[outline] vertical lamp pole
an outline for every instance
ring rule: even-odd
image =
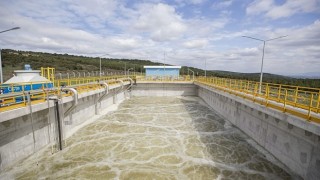
[[[193,71],[188,68],[188,75],[190,70],[193,74],[192,80],[194,80],[194,71]]]
[[[266,40],[264,40],[248,36],[243,36],[241,37],[247,38],[254,39],[252,40],[262,41],[263,43],[263,50],[262,55],[261,70],[260,76],[259,89],[259,94],[261,94],[262,88],[263,71],[263,69],[264,56],[265,50],[265,45],[267,41],[270,41],[282,38],[287,37],[287,35],[285,36],[281,36],[279,37]]]
[[[101,57],[108,55],[110,54],[105,54],[99,57],[100,61],[99,70],[100,70],[99,73],[100,71],[99,76],[100,80],[101,78]]]
[[[206,70],[207,72],[206,63],[206,58],[205,61],[205,79],[206,77],[206,73],[207,75]]]
[[[165,67],[165,55],[166,55],[164,51],[164,64],[163,62],[164,70],[164,77],[166,75],[165,70],[166,72]]]
[[[1,76],[0,80],[0,84],[4,83],[3,82],[3,75],[2,68],[1,53],[1,48],[0,51],[0,76]],[[0,31],[0,33],[3,33],[9,31],[20,29],[20,27],[16,27],[2,31]]]

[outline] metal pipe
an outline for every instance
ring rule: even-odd
[[[132,70],[133,70],[133,68],[130,68],[127,70],[128,74],[127,72],[128,79],[130,74],[129,71]]]
[[[119,81],[121,84],[121,89],[118,89],[119,90],[115,92],[117,93],[121,90],[123,89],[124,84],[123,80],[118,79],[115,81]]]
[[[98,109],[98,103],[100,103],[105,96],[109,93],[109,85],[105,82],[100,82],[101,85],[105,86],[105,93],[96,101],[95,106],[95,114],[98,115],[99,114]]]
[[[129,87],[125,90],[129,90],[132,86],[134,81],[130,78],[128,78],[130,77],[126,78],[130,80],[130,86],[127,86]]]
[[[32,131],[33,141],[33,149],[35,153],[35,143],[36,143],[34,130],[33,115],[32,109],[31,96],[30,92],[27,93],[27,98],[30,112],[31,124]]]
[[[105,82],[103,82],[100,84],[105,86],[105,93],[98,99],[97,103],[100,102],[101,102],[101,101],[109,92],[109,85]]]
[[[115,80],[121,83],[121,88],[120,88],[116,91],[114,93],[114,105],[116,102],[117,98],[116,98],[119,91],[123,89],[124,83],[122,80],[119,79]]]
[[[51,132],[50,134],[51,130],[51,121],[50,117],[51,113],[50,108],[50,102],[49,95],[48,91],[44,91],[46,92],[46,98],[48,106],[47,122],[48,124],[48,140],[50,145],[51,143]],[[53,155],[53,145],[51,145],[51,152]]]
[[[62,131],[60,119],[59,104],[57,98],[54,103],[55,103],[56,111],[57,120],[58,130],[58,137],[59,149],[62,150]]]
[[[74,99],[73,104],[64,114],[64,116],[66,116],[77,106],[78,102],[78,91],[77,93],[76,89],[72,88],[62,88],[61,91],[66,92],[64,91],[69,91],[73,92],[73,95]]]
[[[129,90],[132,86],[133,84],[133,80],[130,78],[126,78],[130,80],[130,84],[126,90],[126,92],[129,92]]]

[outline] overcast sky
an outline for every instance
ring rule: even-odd
[[[320,0],[139,0],[19,0],[0,0],[0,30],[4,30],[18,26],[22,29],[0,34],[0,48],[9,49],[24,50],[92,56],[98,56],[109,53],[112,58],[148,59],[157,62],[163,62],[174,65],[185,65],[204,69],[206,59],[207,69],[243,72],[259,72],[260,70],[263,42],[241,37],[242,36],[250,36],[262,39],[270,39],[286,35],[287,37],[267,42],[264,65],[264,72],[288,75],[312,72],[320,72]]]

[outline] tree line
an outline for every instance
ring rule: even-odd
[[[91,57],[63,54],[26,51],[22,51],[9,49],[2,49],[2,62],[4,81],[12,77],[13,71],[24,69],[24,64],[30,64],[33,69],[39,69],[42,67],[51,67],[55,68],[56,72],[81,71],[87,72],[94,71],[99,71],[100,65],[100,61],[99,57]],[[161,63],[153,62],[149,60],[129,59],[103,58],[101,66],[103,71],[123,71],[126,69],[132,68],[136,72],[144,72],[143,66],[148,65],[164,65]],[[264,73],[263,82],[309,87],[320,88],[320,79],[309,79],[295,78],[284,76],[267,73]],[[206,76],[212,76],[224,78],[239,79],[254,81],[259,81],[260,73],[242,73],[225,71],[210,70],[206,71]],[[182,75],[187,75],[189,69],[195,72],[195,76],[205,76],[205,71],[201,69],[186,66],[182,66],[180,73]]]

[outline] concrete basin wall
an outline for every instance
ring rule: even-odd
[[[320,125],[308,122],[305,120],[252,102],[219,90],[196,83],[198,87],[198,96],[202,98],[205,102],[236,126],[252,138],[260,145],[272,154],[285,165],[305,179],[320,179]]]
[[[64,138],[71,136],[78,129],[88,122],[88,120],[98,116],[100,110],[110,109],[114,104],[132,96],[198,96],[204,100],[207,104],[244,132],[277,158],[285,165],[305,179],[319,179],[320,175],[320,126],[306,121],[297,117],[266,107],[216,89],[202,85],[198,83],[174,82],[160,82],[156,83],[148,82],[139,82],[131,88],[131,92],[127,92],[125,88],[121,88],[118,86],[111,87],[109,94],[100,103],[96,103],[99,98],[104,92],[100,90],[93,91],[79,95],[79,104],[72,112],[63,119],[63,130]],[[1,113],[0,116],[0,161],[1,169],[5,168],[51,144],[56,143],[55,122],[55,118],[53,102],[38,104],[32,106],[33,127],[32,128],[30,111],[29,107],[23,108]],[[61,111],[64,112],[71,107],[73,98],[67,97],[62,99]],[[35,142],[33,139],[33,131],[34,132]]]
[[[207,104],[244,132],[289,168],[305,179],[319,179],[320,175],[320,125],[311,123],[303,119],[264,106],[222,91],[196,83],[158,83],[144,82],[146,83],[138,83],[137,86],[134,86],[131,92],[133,96],[198,96],[204,100]]]
[[[195,85],[191,82],[190,83],[184,82],[171,82],[173,83],[167,82],[160,82],[156,83],[144,82],[139,82],[134,86],[133,86],[131,94],[134,96],[197,96],[197,89]]]
[[[0,113],[0,170],[1,170],[37,152],[47,146],[56,144],[57,140],[57,133],[55,112],[53,101],[32,105],[32,119],[31,116],[30,106]],[[111,86],[110,89],[109,94],[102,99],[100,103],[96,103],[100,97],[104,94],[104,90],[97,90],[79,94],[78,99],[78,104],[75,109],[65,116],[62,121],[63,133],[63,140],[69,137],[85,124],[86,124],[89,119],[98,118],[99,111],[102,110],[106,111],[120,102],[129,97],[129,95],[126,90],[128,84],[126,81],[123,89],[119,85]],[[66,112],[72,105],[73,97],[64,97],[59,103],[60,113]],[[31,122],[31,118],[33,122],[33,126]]]

